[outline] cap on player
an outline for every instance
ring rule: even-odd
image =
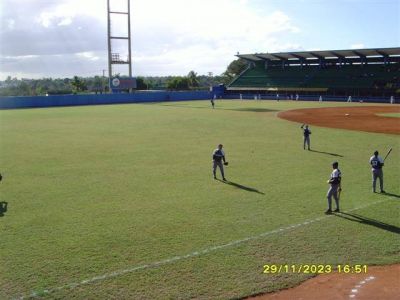
[[[335,162],[332,162],[332,166],[338,166],[339,163],[337,161],[333,161]]]
[[[375,152],[374,152],[375,157],[376,156],[380,153],[376,150]]]

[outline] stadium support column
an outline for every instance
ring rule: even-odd
[[[126,6],[122,9],[116,10],[110,7],[111,0],[107,0],[107,15],[108,29],[107,33],[108,45],[108,63],[109,85],[111,91],[111,80],[114,75],[113,65],[128,65],[128,75],[130,79],[132,78],[131,39],[131,33],[130,4],[130,0],[126,0]],[[120,25],[112,27],[113,19],[115,22],[116,15],[122,17],[127,27],[125,32]],[[117,51],[122,51],[124,57],[121,56],[119,52],[114,52],[113,49]],[[113,42],[119,41],[118,45],[113,44]],[[119,74],[122,76],[126,76],[126,70],[125,74]],[[121,5],[121,0],[119,0],[119,5]],[[130,92],[133,88],[128,88]]]
[[[110,82],[110,81],[112,77],[112,72],[111,59],[112,61],[111,52],[111,25],[110,6],[110,0],[107,0],[107,19],[108,27],[107,25],[108,30],[107,31],[108,49],[108,75],[109,75],[108,79],[109,91],[111,91]]]
[[[132,60],[131,51],[131,27],[130,10],[130,0],[127,0],[128,10],[128,52],[129,54],[128,59],[129,65],[129,77],[132,77],[132,67],[131,58]]]

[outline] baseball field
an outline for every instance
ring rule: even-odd
[[[306,266],[322,265],[325,272],[349,265],[352,272],[355,265],[372,266],[400,263],[400,185],[400,150],[399,135],[324,127],[311,124],[311,151],[303,150],[301,124],[277,117],[280,112],[294,109],[356,106],[365,107],[373,105],[355,103],[216,100],[216,108],[212,109],[209,101],[200,101],[10,110],[0,111],[0,169],[3,179],[0,183],[0,299],[36,298],[59,299],[235,299],[294,286],[317,274],[303,271]],[[333,161],[338,161],[342,173],[341,214],[325,215],[327,184]],[[383,156],[393,148],[384,165],[385,194],[372,193],[369,159],[376,149]],[[212,179],[211,154],[219,143],[223,144],[227,159],[226,182]],[[266,265],[289,265],[290,269],[264,273]],[[400,120],[396,112],[392,118]],[[352,112],[345,116],[352,119]]]

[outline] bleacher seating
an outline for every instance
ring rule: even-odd
[[[384,65],[382,64],[370,64],[362,65],[358,64],[350,65],[342,65],[326,66],[322,67],[318,66],[287,66],[283,68],[280,66],[273,66],[266,69],[261,62],[249,68],[231,83],[228,87],[235,88],[257,87],[262,88],[316,88],[339,89],[365,89],[375,88],[378,86],[383,88],[388,85],[396,86],[400,86],[399,69],[399,64]]]

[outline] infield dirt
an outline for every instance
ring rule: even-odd
[[[377,114],[394,113],[400,113],[400,105],[386,105],[384,106],[369,106],[355,107],[357,106],[345,107],[315,108],[298,109],[279,112],[278,117],[291,121],[325,127],[345,129],[370,132],[395,134],[400,135],[400,118],[383,116]]]
[[[296,287],[269,294],[253,297],[247,299],[256,300],[312,300],[316,299],[333,300],[351,299],[364,300],[374,300],[379,299],[392,300],[399,299],[400,291],[400,265],[393,265],[389,266],[377,266],[368,268],[367,273],[354,274],[334,273],[315,277],[307,281]]]

